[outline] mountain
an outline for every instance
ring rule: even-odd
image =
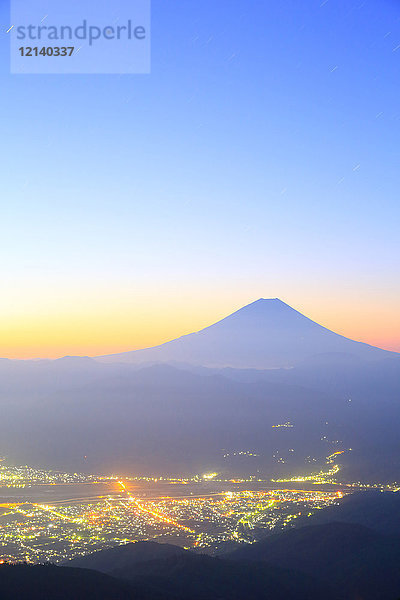
[[[307,525],[322,525],[337,522],[362,525],[384,535],[393,535],[400,536],[400,492],[382,492],[374,490],[364,492],[358,492],[345,496],[338,503],[318,512],[306,519]],[[300,518],[296,525],[298,526],[305,522]]]
[[[164,560],[187,555],[187,551],[180,547],[170,544],[161,544],[154,542],[149,541],[145,542],[140,542],[130,543],[99,551],[64,562],[64,566],[69,566],[95,570],[108,574],[118,571],[124,572],[130,574],[133,568],[139,564],[159,560]]]
[[[33,565],[20,564],[14,565],[0,564],[0,600],[69,600],[73,599],[98,600],[162,600],[157,596],[144,596],[134,594],[130,586],[107,575],[84,569],[71,569],[47,565]]]
[[[175,598],[195,600],[253,600],[308,599],[321,598],[335,600],[396,600],[400,595],[400,536],[383,534],[358,524],[334,522],[326,524],[293,529],[269,536],[259,542],[250,545],[246,544],[234,552],[218,558],[198,554],[169,545],[164,547],[152,542],[140,542],[102,551],[70,561],[65,566],[93,569],[130,583],[136,590],[157,592],[167,594]]]
[[[96,359],[107,362],[154,363],[182,363],[221,368],[226,367],[264,369],[290,368],[309,360],[319,362],[346,361],[374,361],[396,354],[362,343],[348,339],[325,328],[303,315],[278,299],[261,299],[244,307],[226,318],[196,333],[190,334],[152,348],[99,357]]]
[[[143,594],[147,591],[153,594],[161,593],[163,598],[173,597],[180,600],[288,600],[292,598],[298,600],[336,600],[335,596],[330,592],[329,585],[323,584],[311,576],[270,566],[265,564],[225,560],[197,554],[171,546],[166,547],[150,542],[139,542],[98,552],[66,563],[73,567],[91,568],[125,581]]]
[[[316,575],[339,592],[339,596],[346,600],[396,600],[400,594],[400,536],[384,535],[362,526],[348,523],[334,523],[305,527],[270,536],[259,542],[236,551],[229,556],[232,560],[263,562],[267,565],[296,570],[305,574]]]
[[[95,369],[80,374],[75,370],[61,373],[51,364],[39,366],[23,378],[20,371],[0,377],[0,397],[2,412],[0,423],[1,452],[21,464],[33,464],[70,471],[114,472],[132,474],[132,464],[138,473],[183,475],[203,472],[207,469],[230,471],[231,466],[222,449],[234,450],[252,448],[259,456],[247,461],[239,470],[252,475],[259,469],[270,477],[304,470],[306,456],[325,457],[332,452],[323,437],[341,435],[346,448],[354,446],[355,435],[344,430],[350,410],[353,418],[358,419],[363,407],[356,405],[354,410],[338,397],[298,386],[272,382],[241,383],[218,375],[198,375],[166,365],[157,365],[136,370],[129,365],[95,365]],[[296,426],[285,430],[272,428],[273,424],[291,421]],[[276,450],[285,458],[285,463],[277,462]],[[377,426],[375,417],[368,431]],[[233,474],[237,474],[236,466],[232,464]],[[395,440],[399,440],[396,427]]]
[[[136,473],[183,475],[211,470],[233,475],[260,473],[269,478],[299,474],[324,467],[327,456],[338,449],[353,449],[340,456],[343,469],[340,475],[345,481],[392,482],[397,479],[400,463],[398,383],[400,379],[398,360],[387,359],[359,367],[337,367],[324,370],[320,367],[257,371],[201,369],[201,374],[163,364],[144,368],[122,363],[106,364],[84,359],[81,366],[79,361],[0,362],[0,403],[2,414],[0,421],[1,454],[11,457],[18,464],[31,464],[68,471],[115,472],[130,475],[134,463]],[[260,456],[240,461],[235,458],[224,458],[224,450],[250,449]],[[288,429],[271,427],[288,421],[295,425]],[[319,460],[312,467],[306,459],[309,455]],[[276,460],[277,451],[285,462]]]
[[[131,473],[133,463],[137,473],[183,475],[211,470],[236,475],[261,474],[270,478],[308,474],[312,466],[306,457],[313,457],[317,470],[325,466],[326,457],[335,451],[353,449],[340,456],[342,481],[392,482],[397,480],[400,466],[399,408],[400,355],[348,340],[325,329],[278,300],[259,300],[197,334],[192,334],[156,348],[99,359],[84,357],[65,357],[59,360],[23,361],[0,360],[0,441],[0,453],[21,464],[29,463],[62,470]],[[239,449],[250,449],[259,457],[240,463],[223,455]],[[289,429],[271,427],[289,421],[294,426]]]
[[[0,565],[0,596],[2,600],[66,600],[72,598],[92,600],[237,600],[342,600],[396,600],[400,595],[400,537],[396,535],[384,535],[360,525],[335,522],[327,524],[300,528],[270,536],[255,544],[247,545],[219,559],[199,554],[170,545],[163,545],[152,542],[139,542],[101,551],[66,562],[63,566],[45,565]]]

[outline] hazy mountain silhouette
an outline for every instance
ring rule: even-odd
[[[56,469],[129,473],[133,463],[138,473],[193,474],[209,469],[236,474],[263,474],[269,477],[303,474],[311,469],[306,457],[315,457],[319,468],[325,465],[326,456],[338,449],[353,448],[339,459],[344,465],[340,476],[349,481],[387,482],[396,480],[400,466],[399,408],[400,355],[348,340],[325,329],[278,300],[259,300],[209,328],[156,348],[105,358],[105,362],[86,357],[67,357],[57,360],[26,361],[0,360],[1,454],[20,464],[30,463]],[[251,449],[259,456],[243,463],[223,459],[223,450]],[[289,429],[273,429],[272,425],[289,421],[295,426]],[[248,365],[248,368],[212,367],[208,364]],[[251,368],[279,366],[292,368]]]
[[[200,369],[202,374],[180,370],[166,364],[138,369],[137,365],[118,363],[104,364],[87,359],[72,361],[0,361],[0,400],[2,412],[0,423],[1,453],[19,464],[30,464],[71,471],[117,472],[131,474],[133,465],[137,473],[193,474],[209,469],[238,475],[260,473],[273,478],[283,475],[302,474],[313,467],[304,459],[311,455],[320,461],[317,470],[325,464],[325,457],[335,450],[353,448],[339,459],[347,470],[341,473],[345,480],[392,481],[397,479],[400,462],[398,383],[400,379],[400,361],[396,358],[348,367],[297,367],[292,369],[252,371]],[[224,459],[222,449],[233,450],[252,449],[258,456],[243,461]],[[289,429],[275,429],[271,425],[288,421],[295,425]],[[285,462],[277,462],[276,450]],[[329,440],[340,440],[340,447]]]
[[[183,363],[212,367],[254,368],[258,369],[289,368],[310,360],[323,363],[335,361],[376,360],[395,354],[363,343],[352,341],[325,328],[311,320],[278,299],[261,299],[246,306],[229,316],[197,333],[193,333],[152,348],[100,357],[97,360],[139,363],[152,363],[156,362]]]
[[[166,365],[159,365],[136,370],[129,365],[104,365],[93,362],[85,372],[74,369],[60,370],[60,363],[14,365],[0,377],[0,395],[3,417],[0,423],[0,435],[3,453],[22,464],[27,460],[39,465],[75,471],[80,469],[131,473],[132,465],[141,473],[196,473],[214,465],[226,468],[221,448],[256,448],[264,455],[258,460],[265,461],[270,476],[281,474],[282,466],[292,468],[291,462],[281,466],[272,456],[277,448],[300,447],[303,454],[291,453],[287,460],[293,459],[304,465],[304,457],[318,448],[319,455],[326,456],[325,443],[320,440],[326,429],[325,421],[334,417],[337,411],[337,398],[293,385],[264,382],[247,384],[228,379],[219,375],[198,375]],[[294,421],[297,426],[283,434],[271,425],[289,420]],[[255,461],[246,466],[252,470],[262,466]]]

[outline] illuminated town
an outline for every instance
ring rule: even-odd
[[[273,482],[256,479],[223,479],[216,473],[208,473],[188,479],[139,477],[124,478],[53,472],[26,467],[10,467],[4,461],[0,463],[0,559],[4,561],[40,563],[50,561],[56,563],[95,551],[138,540],[153,540],[172,543],[206,553],[216,554],[233,549],[238,543],[251,543],[265,536],[268,532],[292,526],[295,519],[309,516],[316,511],[336,502],[355,487],[367,487],[360,484],[339,485],[334,480],[340,468],[335,461],[342,451],[327,457],[328,470],[313,475]],[[305,488],[302,482],[312,484]],[[282,489],[278,484],[287,483]]]

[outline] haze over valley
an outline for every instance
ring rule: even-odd
[[[257,476],[275,479],[307,475],[326,470],[327,457],[340,450],[340,478],[347,482],[391,483],[397,479],[399,446],[396,424],[399,417],[398,386],[400,379],[400,355],[343,338],[313,322],[279,300],[259,300],[204,330],[156,348],[104,358],[68,357],[59,360],[23,361],[1,360],[0,365],[0,388],[3,416],[0,426],[2,453],[18,464],[32,463],[39,466],[63,470],[146,475],[190,475],[210,471],[236,476]]]
[[[391,0],[190,0],[119,0],[112,2],[52,0],[0,1],[0,68],[2,128],[0,246],[0,600],[400,600],[400,244],[399,161],[400,1]]]

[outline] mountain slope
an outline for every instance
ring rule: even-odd
[[[207,468],[226,469],[228,465],[221,449],[254,448],[261,457],[250,461],[247,469],[265,468],[270,478],[292,469],[292,460],[300,470],[304,464],[304,456],[312,455],[327,457],[326,443],[321,440],[327,429],[326,421],[331,422],[338,410],[338,401],[336,397],[298,387],[266,382],[245,384],[217,376],[200,376],[165,365],[158,365],[124,374],[114,371],[114,365],[98,365],[111,373],[94,381],[85,377],[76,381],[72,372],[68,383],[52,376],[47,387],[31,378],[29,388],[21,390],[21,399],[11,402],[8,387],[0,377],[0,400],[3,396],[0,435],[3,452],[22,461],[28,459],[36,464],[76,471],[80,469],[104,472],[132,473],[133,458],[136,471],[150,474],[162,472],[180,475],[202,472]],[[295,427],[284,431],[271,428],[275,423],[294,421]],[[273,456],[278,449],[289,455],[285,464],[278,463]],[[287,453],[289,448],[296,448],[296,452]],[[13,430],[8,425],[9,421],[14,423]]]
[[[374,491],[358,492],[346,496],[340,500],[340,502],[314,514],[305,520],[307,525],[324,525],[335,522],[348,523],[363,526],[382,534],[400,536],[400,492],[383,492],[372,490]],[[301,525],[304,522],[300,519],[297,526]]]
[[[10,565],[2,564],[0,568],[0,600],[67,600],[83,598],[87,600],[161,600],[159,596],[143,595],[135,594],[129,585],[107,575],[84,569],[70,569],[48,565]]]
[[[193,333],[152,348],[99,357],[98,360],[106,361],[142,363],[163,362],[178,362],[211,367],[255,368],[263,369],[292,367],[314,357],[327,356],[328,361],[353,359],[371,361],[395,354],[365,344],[353,341],[334,333],[311,320],[278,299],[261,299],[246,306],[229,316],[197,333]]]
[[[147,542],[139,542],[103,551],[65,563],[75,567],[91,568],[128,582],[137,590],[148,590],[155,594],[159,592],[183,600],[274,600],[287,600],[293,598],[297,600],[318,600],[322,597],[326,600],[336,598],[331,593],[328,585],[321,585],[319,581],[308,575],[282,569],[259,563],[237,562],[200,555],[171,546],[165,548],[161,545]]]
[[[343,592],[343,597],[347,600],[396,600],[400,591],[400,571],[398,567],[400,560],[400,537],[381,534],[360,525],[336,522],[323,525],[309,526],[270,536],[259,542],[236,551],[230,555],[230,559],[243,560],[265,561],[266,564],[288,569],[295,569],[306,574],[315,575]]]
[[[65,566],[69,566],[95,570],[108,574],[118,571],[130,573],[138,564],[158,560],[163,560],[188,554],[183,548],[170,544],[161,544],[149,541],[124,544],[108,549],[96,552],[64,562]]]

